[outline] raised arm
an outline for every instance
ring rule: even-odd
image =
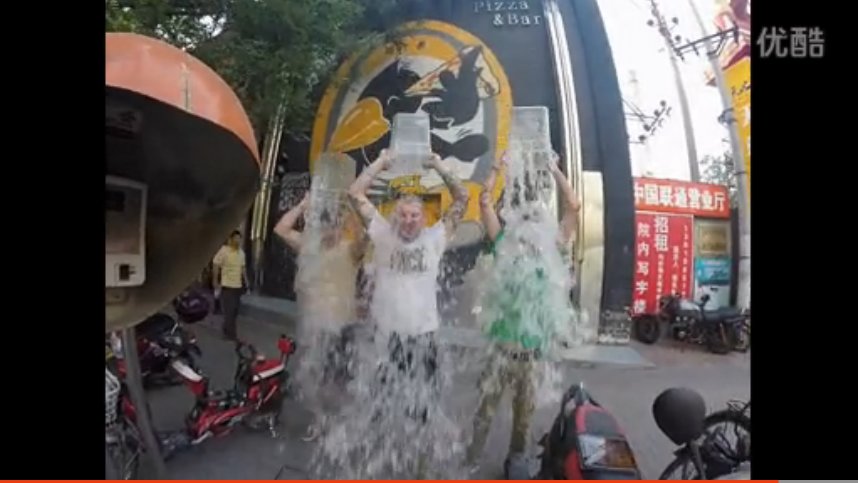
[[[303,216],[306,210],[309,200],[309,192],[300,203],[283,215],[274,228],[274,232],[282,239],[286,242],[288,246],[297,252],[301,249],[302,234],[294,229],[299,218]]]
[[[369,236],[365,233],[359,234],[357,239],[352,242],[350,249],[350,254],[353,262],[357,265],[360,263],[363,258],[369,243]]]
[[[490,241],[494,241],[497,237],[501,230],[501,226],[492,197],[495,187],[498,174],[503,171],[506,162],[505,153],[500,159],[496,160],[489,175],[483,184],[482,191],[480,195],[480,205],[481,219],[486,231],[486,235]]]
[[[554,154],[550,167],[551,173],[561,194],[561,209],[563,213],[560,222],[560,238],[559,242],[563,245],[567,245],[576,234],[578,219],[578,212],[580,211],[581,205],[569,181],[559,167],[559,156]]]
[[[370,222],[377,213],[377,209],[368,198],[366,194],[376,176],[381,172],[389,168],[393,154],[387,150],[383,150],[378,158],[371,164],[365,168],[353,183],[349,189],[349,198],[354,208],[360,215],[364,225],[368,227]]]
[[[345,208],[349,211],[346,217],[346,226],[345,231],[354,234],[354,240],[349,243],[350,256],[355,265],[359,265],[365,254],[369,241],[369,236],[360,219],[358,214],[355,213],[353,208]]]
[[[425,166],[435,170],[440,176],[449,190],[453,198],[453,203],[443,215],[442,220],[445,225],[445,232],[448,239],[452,237],[458,224],[463,217],[469,200],[469,195],[467,190],[459,179],[446,167],[441,164],[441,159],[437,154],[433,154]]]

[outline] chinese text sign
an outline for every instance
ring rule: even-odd
[[[693,243],[693,217],[686,215],[664,214],[636,212],[636,249],[633,297],[633,314],[654,313],[657,309],[659,297],[669,294],[680,294],[684,297],[691,297],[693,282],[693,267],[692,263]]]
[[[748,173],[749,189],[750,190],[751,128],[751,112],[750,108],[751,98],[750,58],[746,57],[727,69],[725,73],[725,78],[732,97],[734,116],[736,120],[739,139],[744,160],[746,172]]]
[[[634,193],[636,210],[641,211],[695,215],[708,218],[730,218],[730,211],[728,191],[726,187],[718,185],[695,183],[673,180],[649,178],[634,178]]]

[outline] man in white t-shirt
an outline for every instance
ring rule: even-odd
[[[349,193],[353,203],[367,225],[367,233],[373,245],[374,288],[370,309],[370,320],[375,324],[378,335],[388,339],[391,365],[411,378],[421,373],[429,384],[435,385],[436,353],[434,334],[440,325],[436,294],[442,256],[448,241],[462,217],[468,202],[468,191],[447,167],[442,166],[440,157],[433,154],[423,165],[436,171],[450,190],[454,201],[440,221],[427,228],[421,198],[414,196],[405,196],[398,200],[391,220],[386,220],[365,195],[374,178],[382,171],[389,168],[395,155],[385,150],[377,160],[363,170],[351,187]],[[381,381],[395,376],[383,367]],[[427,412],[424,408],[420,417],[426,422]]]

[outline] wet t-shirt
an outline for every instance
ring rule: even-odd
[[[389,222],[377,213],[369,225],[368,234],[374,245],[373,261],[375,285],[371,305],[371,316],[380,331],[384,333],[395,332],[402,335],[418,335],[438,330],[439,324],[436,290],[441,260],[446,244],[444,223],[439,222],[422,230],[419,236],[411,242],[404,241],[394,231]]]
[[[490,338],[498,342],[507,343],[527,350],[544,349],[556,330],[555,313],[543,302],[551,284],[546,275],[545,259],[541,257],[530,258],[518,255],[515,259],[496,264],[496,269],[502,272],[497,274],[500,280],[499,290],[491,295],[497,308],[497,316],[486,326],[486,331]],[[492,256],[497,257],[497,247],[504,240],[505,232],[501,231],[495,240],[489,246],[489,251]],[[566,256],[561,248],[564,261]]]
[[[314,257],[314,266],[312,270],[300,268],[298,274],[299,282],[296,290],[303,323],[309,324],[317,328],[338,331],[355,320],[355,287],[357,268],[352,256],[351,242],[340,242],[335,246],[322,252],[319,256]]]

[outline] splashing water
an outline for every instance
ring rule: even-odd
[[[450,398],[453,379],[475,368],[490,368],[482,382],[484,391],[506,387],[505,376],[515,370],[505,352],[511,344],[492,343],[485,355],[470,351],[459,357],[429,338],[391,339],[390,334],[375,331],[368,325],[360,328],[351,344],[354,350],[349,361],[349,381],[332,387],[331,394],[338,403],[324,406],[320,396],[309,402],[320,407],[322,430],[311,465],[315,479],[355,479],[418,478],[455,479],[468,478],[462,465],[472,420],[455,417],[444,400]],[[558,343],[577,344],[586,338],[569,298],[572,282],[568,263],[557,246],[558,223],[553,213],[553,179],[545,169],[547,157],[531,153],[511,154],[519,157],[511,162],[501,215],[505,222],[505,236],[495,245],[495,257],[483,256],[468,279],[479,279],[474,310],[478,322],[492,340],[500,337],[492,331],[493,322],[516,315],[512,340],[540,349],[542,358],[526,363],[527,377],[532,386],[530,399],[536,407],[555,405],[561,396],[560,372],[552,362]],[[299,371],[304,385],[320,385],[327,360],[330,331],[308,329]],[[319,259],[325,250],[309,248],[301,253],[299,283],[318,283],[312,278],[323,270]],[[307,309],[302,327],[318,327],[325,324],[311,322],[322,316]],[[440,276],[441,285],[450,285],[450,266]],[[321,235],[315,235],[314,244],[324,245]],[[436,295],[402,293],[403,297]],[[387,310],[376,305],[375,310]]]
[[[299,389],[299,398],[314,414],[316,419],[321,419],[325,414],[336,411],[340,399],[331,369],[336,369],[342,361],[337,360],[343,351],[339,350],[341,330],[354,322],[357,267],[352,256],[352,246],[357,222],[347,203],[346,190],[354,176],[354,162],[341,156],[326,154],[319,159],[311,188],[309,205],[305,216],[305,227],[302,234],[295,285],[300,316],[298,336],[300,355],[294,376]]]
[[[481,395],[487,399],[499,398],[505,389],[514,389],[513,406],[526,415],[543,406],[557,404],[564,389],[557,361],[561,344],[568,346],[581,344],[587,338],[581,329],[579,317],[570,300],[572,281],[569,256],[558,242],[559,224],[553,212],[554,184],[547,167],[548,152],[511,151],[500,215],[504,222],[503,232],[494,245],[492,254],[481,257],[478,269],[484,273],[475,308],[478,323],[491,340],[485,358],[486,370],[481,381]],[[490,415],[494,408],[481,408]],[[530,445],[533,441],[528,437],[524,444]],[[522,361],[522,353],[531,354]],[[526,432],[527,424],[518,432]]]
[[[364,334],[354,361],[354,378],[347,387],[349,402],[337,415],[326,419],[325,435],[317,448],[313,468],[315,476],[331,479],[432,478],[454,478],[464,476],[451,463],[461,458],[463,444],[458,425],[445,414],[440,398],[448,389],[452,366],[442,358],[436,358],[437,349],[429,339],[393,340],[381,333]]]
[[[449,463],[460,458],[463,448],[459,426],[445,412],[442,398],[448,391],[455,369],[433,334],[408,337],[373,329],[368,323],[358,331],[352,343],[354,348],[349,365],[351,378],[345,386],[340,386],[342,402],[337,411],[326,413],[320,440],[313,459],[312,470],[315,477],[324,479],[439,478],[453,478],[464,475],[455,473],[459,467]],[[386,320],[396,320],[395,308],[374,304],[375,317]],[[435,296],[435,294],[412,293],[404,289],[396,294],[404,298]]]
[[[458,475],[448,470],[449,464],[461,450],[461,438],[457,425],[444,414],[441,398],[449,384],[453,371],[430,337],[397,339],[373,330],[370,324],[358,325],[346,348],[338,330],[356,320],[345,320],[344,313],[354,314],[356,271],[354,260],[348,260],[348,243],[344,243],[349,218],[340,187],[345,185],[335,163],[321,161],[320,174],[314,176],[296,280],[301,318],[299,337],[301,352],[295,376],[304,404],[312,410],[321,431],[310,470],[317,478],[413,478],[418,475],[451,478]],[[403,293],[401,297],[432,297],[435,293]],[[337,371],[332,377],[331,370],[344,367],[346,371]],[[388,310],[383,306],[374,310]]]

